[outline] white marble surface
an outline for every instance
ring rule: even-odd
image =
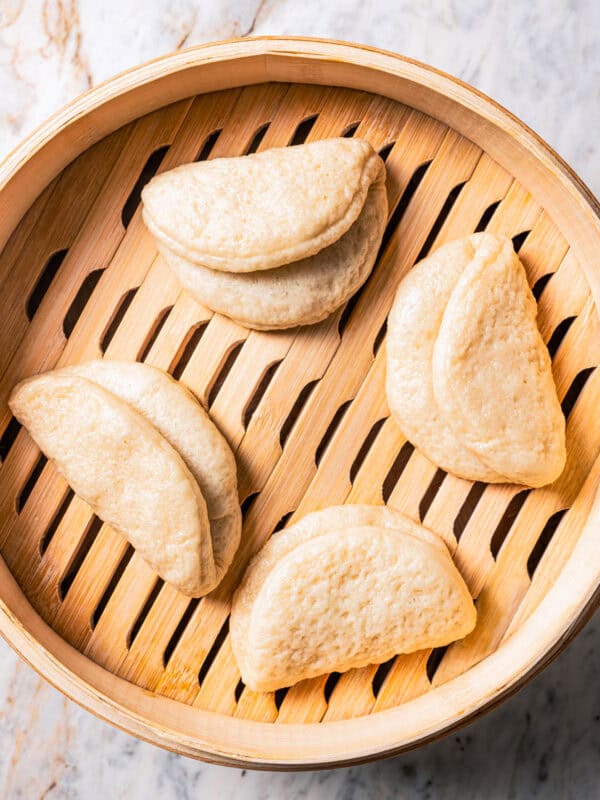
[[[186,45],[238,35],[261,34],[319,35],[363,42],[401,52],[458,75],[499,100],[547,139],[600,195],[600,3],[596,0],[529,0],[525,3],[496,0],[387,0],[378,3],[367,0],[225,0],[213,3],[185,0],[0,0],[0,157],[51,112],[78,93],[133,64]],[[0,797],[7,798],[176,798],[374,798],[458,800],[542,798],[586,800],[600,796],[600,620],[598,614],[567,652],[528,687],[496,711],[455,736],[399,758],[369,766],[323,773],[291,774],[253,773],[208,766],[165,753],[124,735],[83,712],[42,681],[0,642]]]

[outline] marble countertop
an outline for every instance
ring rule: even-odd
[[[217,3],[183,0],[0,0],[0,158],[47,115],[77,94],[122,69],[177,48],[233,36],[268,34],[312,35],[358,41],[401,52],[459,76],[504,104],[551,143],[599,196],[600,190],[600,4],[595,0],[536,0],[512,5],[500,0],[380,0],[301,0],[223,0]],[[569,649],[528,687],[483,719],[444,740],[398,758],[366,766],[319,773],[256,773],[205,765],[152,748],[95,719],[56,692],[0,642],[0,798],[155,798],[308,798],[401,798],[407,800],[485,800],[535,798],[587,800],[600,795],[600,614],[596,616]]]

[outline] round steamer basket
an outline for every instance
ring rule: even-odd
[[[546,145],[500,106],[453,78],[390,53],[331,41],[267,38],[223,43],[184,51],[134,69],[85,94],[42,126],[8,157],[0,170],[0,274],[4,317],[0,332],[0,632],[48,681],[96,715],[141,738],[183,754],[225,764],[288,769],[351,764],[416,746],[474,717],[520,686],[563,647],[597,605],[600,568],[596,490],[600,476],[600,332],[596,304],[600,290],[598,206],[586,188]],[[332,136],[356,136],[368,139],[386,160],[390,216],[378,260],[369,281],[345,307],[318,325],[277,333],[250,331],[198,305],[181,290],[159,257],[140,215],[140,191],[153,174],[196,159],[230,156]],[[558,481],[541,489],[471,483],[440,471],[406,441],[389,415],[384,391],[386,318],[397,284],[417,260],[447,241],[485,228],[512,236],[539,304],[539,326],[553,359],[554,378],[567,420],[568,464]],[[25,375],[96,357],[141,360],[161,367],[189,386],[206,406],[236,451],[244,525],[241,549],[222,585],[206,598],[191,601],[160,581],[119,535],[95,518],[10,416],[6,400],[13,385]],[[478,624],[471,636],[444,649],[399,656],[390,662],[309,680],[270,695],[251,692],[241,681],[228,636],[229,601],[249,558],[272,533],[311,510],[339,503],[388,503],[442,535],[477,602]]]

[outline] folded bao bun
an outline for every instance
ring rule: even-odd
[[[565,424],[552,375],[550,358],[536,324],[537,306],[527,282],[526,274],[509,238],[481,232],[443,246],[410,270],[400,285],[387,323],[387,394],[390,408],[404,434],[438,466],[464,478],[492,482],[511,482],[537,487],[553,482],[563,470],[566,458]]]
[[[232,646],[244,683],[253,691],[271,691],[320,674],[384,662],[396,654],[445,645],[468,634],[475,626],[476,614],[472,599],[443,542],[434,534],[399,513],[383,507],[340,506],[309,514],[296,524],[274,536],[251,561],[233,600],[230,624]]]
[[[279,329],[318,322],[326,317],[350,298],[364,282],[372,270],[384,230],[387,214],[387,196],[383,176],[371,184],[365,203],[358,217],[351,226],[337,241],[318,253],[278,268],[239,274],[216,271],[193,263],[158,244],[162,254],[184,288],[204,305],[250,327],[257,329]]]
[[[9,406],[47,456],[53,459],[76,493],[88,502],[98,516],[124,535],[161,576],[187,595],[198,596],[211,591],[221,581],[239,545],[242,518],[238,502],[235,460],[227,443],[193,395],[162,371],[140,363],[94,361],[27,379],[13,390]]]
[[[270,149],[256,154],[232,158],[223,158],[183,165],[154,177],[144,189],[142,195],[144,221],[156,239],[172,252],[191,262],[216,270],[244,273],[275,268],[312,256],[338,240],[353,224],[362,210],[369,188],[384,172],[383,161],[366,141],[348,138],[334,138],[297,146]]]

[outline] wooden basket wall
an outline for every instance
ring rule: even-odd
[[[189,754],[225,762],[288,767],[354,761],[407,746],[445,730],[501,696],[557,649],[593,604],[599,568],[591,512],[599,471],[600,330],[597,313],[599,226],[592,200],[557,158],[511,117],[464,85],[395,56],[336,43],[256,39],[196,49],[133,71],[84,97],[36,133],[4,165],[0,192],[3,319],[0,331],[0,555],[0,629],[16,648],[55,684],[100,715],[144,738]],[[366,137],[386,160],[390,216],[377,264],[367,283],[345,307],[319,325],[277,333],[250,331],[198,305],[177,286],[140,219],[139,192],[153,174],[192,160],[228,156],[337,135]],[[468,482],[442,472],[406,441],[389,415],[384,388],[386,318],[398,281],[416,261],[446,241],[484,228],[512,236],[539,304],[539,326],[553,358],[554,375],[567,420],[568,465],[555,485],[536,490]],[[203,600],[189,600],[162,583],[124,540],[90,512],[11,417],[5,401],[12,386],[24,376],[60,365],[99,357],[146,361],[167,370],[196,392],[237,453],[244,526],[241,550],[221,587]],[[385,664],[311,680],[271,695],[245,689],[231,651],[228,627],[229,599],[248,559],[272,533],[310,510],[341,503],[389,503],[443,535],[478,604],[479,619],[475,633],[450,647],[397,658]]]

